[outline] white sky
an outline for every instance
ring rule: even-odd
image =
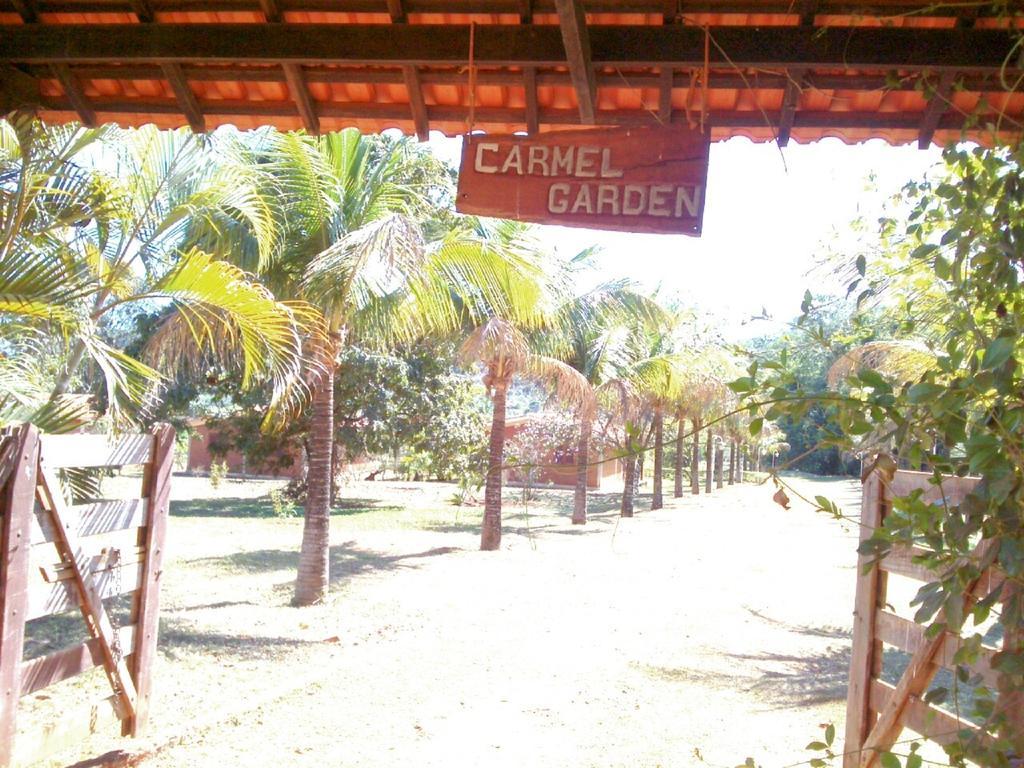
[[[923,151],[913,147],[892,147],[878,140],[850,147],[833,138],[808,145],[791,144],[781,152],[775,144],[758,144],[739,138],[712,144],[702,238],[668,235],[633,234],[549,226],[539,228],[545,242],[569,255],[596,243],[603,249],[598,261],[602,279],[629,276],[653,291],[658,287],[722,318],[732,338],[768,332],[765,322],[740,327],[741,321],[762,312],[762,307],[780,321],[796,316],[805,289],[817,290],[805,274],[815,255],[844,234],[850,221],[864,212],[876,218],[884,201],[912,179],[919,178],[941,158],[938,148]],[[457,166],[462,139],[445,139],[436,133],[429,146],[440,156]]]

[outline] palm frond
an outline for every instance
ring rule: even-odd
[[[896,382],[910,381],[919,377],[927,370],[933,368],[936,360],[935,354],[922,343],[910,340],[887,340],[868,342],[852,349],[840,356],[830,367],[827,373],[827,381],[830,387],[835,387],[844,379],[860,370],[867,369],[876,371],[886,378]]]

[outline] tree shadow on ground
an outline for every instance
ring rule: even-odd
[[[239,497],[222,497],[216,498],[181,500],[171,500],[170,505],[170,515],[180,517],[251,518],[271,518],[280,517],[270,497],[245,498]],[[392,504],[386,504],[383,500],[363,498],[342,498],[336,500],[331,510],[331,517],[343,517],[382,511],[401,511],[403,507]],[[284,517],[298,517],[302,515],[302,505],[293,503],[291,514]]]
[[[758,654],[732,654],[732,658],[755,663],[759,667],[757,680],[747,688],[768,701],[772,709],[784,709],[796,706],[808,706],[846,700],[847,694],[851,647],[845,644],[841,646],[831,647],[819,653],[800,655],[766,653]]]
[[[387,554],[360,547],[354,540],[333,546],[329,550],[331,582],[363,574],[417,567],[416,564],[404,562],[459,551],[458,547],[439,547],[419,552],[404,554]],[[273,549],[263,549],[233,553],[221,556],[201,558],[184,562],[190,567],[209,568],[213,570],[232,571],[242,570],[251,573],[268,573],[280,571],[296,571],[300,554],[295,550]]]
[[[195,626],[191,621],[165,616],[160,618],[159,650],[166,658],[177,659],[181,653],[193,653],[220,658],[229,657],[239,660],[262,658],[279,655],[317,642],[293,638],[260,636],[247,634],[230,634],[208,630]]]
[[[814,627],[812,626],[796,625],[770,617],[748,606],[743,606],[745,610],[753,616],[771,625],[795,634],[841,640],[852,640],[852,631],[849,627],[829,626]]]

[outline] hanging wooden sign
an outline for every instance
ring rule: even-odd
[[[513,135],[472,135],[463,142],[456,209],[464,213],[550,224],[634,232],[677,233],[697,236],[701,233],[709,153],[709,137],[681,127],[643,127],[605,130],[577,130],[547,133],[530,137]]]

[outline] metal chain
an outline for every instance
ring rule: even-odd
[[[122,592],[121,552],[119,548],[112,548],[108,550],[107,567],[113,571],[114,579],[114,595],[119,596]],[[120,664],[123,658],[123,654],[120,642],[119,631],[119,626],[112,611],[109,616],[112,627],[111,649],[114,659],[115,664]]]

